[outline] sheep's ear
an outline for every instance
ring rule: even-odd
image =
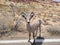
[[[24,17],[26,20],[26,14],[23,12],[21,13],[22,17]]]
[[[34,14],[32,11],[30,15],[31,17],[31,19],[34,15]]]

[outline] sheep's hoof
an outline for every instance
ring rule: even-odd
[[[45,39],[42,37],[37,37],[37,39]]]
[[[27,41],[30,42],[30,40]]]

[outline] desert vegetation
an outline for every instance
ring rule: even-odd
[[[4,2],[0,1],[1,2],[0,5],[0,37],[4,37],[5,36],[6,37],[5,33],[6,34],[9,36],[7,37],[14,37],[15,34],[17,38],[18,36],[19,38],[19,35],[24,35],[21,33],[26,33],[25,37],[27,35],[28,35],[27,29],[26,28],[26,24],[25,26],[26,22],[24,19],[24,18],[21,17],[21,12],[31,12],[31,11],[35,13],[35,15],[36,15],[40,18],[46,22],[44,23],[43,23],[41,27],[43,28],[43,30],[42,28],[43,32],[47,32],[47,33],[57,35],[55,34],[59,35],[60,33],[60,27],[59,29],[60,25],[60,22],[59,24],[60,20],[60,3],[51,2],[50,0],[50,2],[48,1],[42,2],[44,1],[38,2],[29,2],[31,3],[21,2],[17,3],[17,2],[10,2],[8,1]],[[10,5],[12,3],[13,7],[12,5],[13,9],[12,9]],[[43,38],[45,34],[45,33],[42,33]],[[31,20],[33,21],[35,18],[35,17]],[[47,37],[50,36],[49,34]],[[57,25],[57,26],[56,27],[56,25]],[[46,29],[46,30],[45,31],[45,29]],[[48,30],[47,31],[47,29],[48,29]],[[8,32],[9,33],[7,33],[7,32]],[[22,37],[23,37],[24,36],[22,36]]]
[[[60,35],[60,26],[54,25],[55,26],[51,26],[47,29],[47,33],[48,32],[52,35]]]

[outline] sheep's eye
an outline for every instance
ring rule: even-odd
[[[34,15],[30,16],[33,17],[33,16]]]
[[[26,17],[24,15],[21,16]]]
[[[31,19],[33,16],[32,14]]]
[[[22,17],[24,17],[26,20],[26,18],[23,14]]]

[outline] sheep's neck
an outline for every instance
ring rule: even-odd
[[[30,23],[27,23],[27,30],[30,30],[31,28]]]

